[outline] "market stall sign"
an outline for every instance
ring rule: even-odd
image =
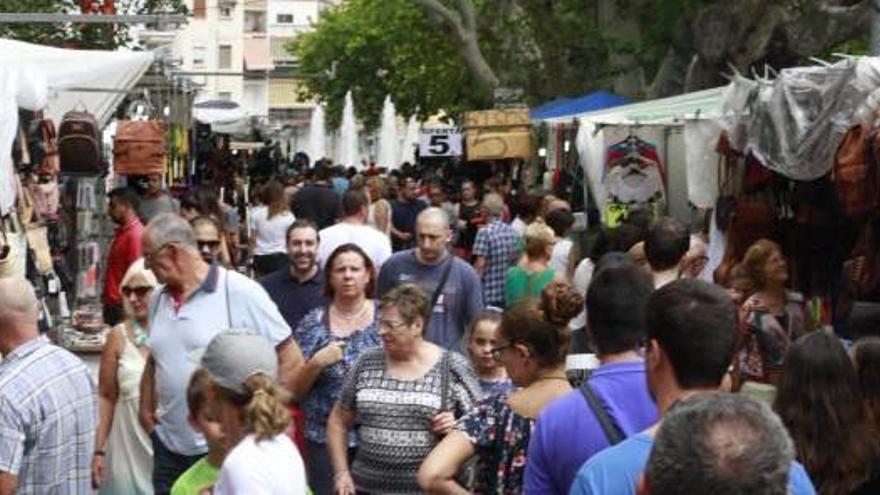
[[[517,158],[527,159],[531,157],[531,126],[528,109],[498,109],[493,110],[469,112],[465,114],[465,137],[468,160],[489,160],[494,159]]]
[[[437,157],[462,156],[462,136],[458,128],[448,128],[424,128],[420,130],[419,145],[419,157]]]

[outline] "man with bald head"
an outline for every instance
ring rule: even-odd
[[[16,493],[89,493],[92,489],[90,472],[96,422],[96,402],[95,387],[86,367],[81,360],[69,352],[49,343],[48,339],[39,335],[37,324],[39,306],[30,283],[23,278],[0,278],[0,352],[4,356],[0,366],[0,495]]]
[[[418,215],[416,222],[416,248],[395,253],[383,265],[379,275],[378,284],[380,297],[396,286],[405,283],[415,283],[421,286],[431,301],[431,312],[425,333],[425,339],[448,349],[459,349],[465,330],[484,306],[480,281],[473,267],[450,253],[448,247],[451,237],[448,216],[444,210],[432,206]]]
[[[208,451],[205,439],[190,426],[185,392],[190,378],[197,367],[202,353],[214,336],[230,328],[252,328],[274,344],[279,360],[280,377],[284,383],[302,360],[302,354],[292,337],[291,330],[266,292],[258,283],[234,271],[204,261],[199,252],[194,231],[187,221],[175,214],[160,214],[151,221],[143,232],[142,240],[145,263],[163,284],[152,297],[150,308],[150,334],[148,342],[150,354],[141,383],[140,419],[143,426],[151,435],[154,451],[153,485],[156,494],[169,493],[175,479]]]

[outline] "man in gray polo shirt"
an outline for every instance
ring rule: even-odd
[[[448,217],[444,210],[437,208],[428,208],[418,215],[416,223],[416,248],[395,253],[383,265],[379,273],[378,284],[380,297],[396,286],[405,283],[415,283],[421,286],[430,299],[442,281],[444,271],[449,270],[447,279],[431,310],[430,320],[425,332],[425,339],[448,349],[460,350],[462,338],[466,329],[484,306],[480,281],[473,267],[450,253],[447,247],[451,237]]]
[[[154,294],[150,307],[150,355],[141,384],[140,419],[145,429],[151,433],[154,450],[153,484],[156,494],[167,494],[176,478],[208,451],[204,438],[192,429],[187,420],[186,388],[191,375],[198,366],[202,353],[214,336],[230,328],[253,328],[266,337],[277,349],[282,383],[302,360],[302,353],[291,337],[291,331],[268,295],[258,283],[234,271],[205,263],[199,253],[193,230],[183,218],[173,214],[161,214],[152,220],[142,234],[143,252],[146,263],[163,285]]]

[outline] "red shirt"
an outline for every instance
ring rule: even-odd
[[[123,301],[119,286],[126,272],[133,262],[141,257],[142,250],[141,241],[143,225],[136,215],[130,222],[118,228],[108,250],[106,268],[106,275],[103,296],[104,304],[121,306]]]

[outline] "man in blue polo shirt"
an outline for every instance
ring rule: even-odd
[[[600,406],[621,434],[617,441],[643,430],[658,420],[657,408],[647,389],[644,362],[639,353],[645,334],[643,318],[645,304],[653,289],[651,277],[621,253],[610,253],[599,260],[597,269],[588,290],[585,304],[589,327],[601,366],[592,372],[589,381],[580,386],[590,388]],[[582,390],[574,390],[550,404],[539,415],[530,440],[524,482],[524,494],[567,494],[579,467],[588,459],[613,443],[601,427],[596,412],[590,407]]]
[[[298,219],[287,229],[287,244],[288,266],[266,276],[260,282],[275,303],[291,329],[295,329],[302,317],[314,308],[330,303],[323,292],[324,280],[324,273],[317,261],[317,255],[320,239],[316,224],[307,219]]]
[[[663,286],[650,296],[645,310],[647,338],[645,361],[648,385],[662,415],[667,415],[677,402],[699,394],[718,391],[732,360],[737,336],[737,314],[731,299],[722,288],[700,280],[681,279]],[[651,428],[599,453],[586,462],[579,471],[570,490],[570,495],[591,495],[595,494],[636,495],[638,480],[646,466],[659,424],[655,424]],[[789,492],[793,495],[813,495],[815,491],[804,469],[800,464],[793,462],[789,471]]]
[[[214,336],[232,328],[249,328],[258,332],[274,344],[279,360],[279,377],[283,383],[288,382],[291,374],[302,361],[302,353],[292,338],[290,329],[280,314],[276,306],[258,283],[238,273],[215,264],[209,265],[201,258],[194,233],[189,223],[175,214],[160,214],[152,220],[143,233],[142,240],[145,263],[164,285],[158,288],[151,301],[148,345],[150,354],[142,379],[139,417],[143,426],[151,435],[154,453],[153,484],[156,495],[168,494],[175,479],[207,452],[206,440],[190,426],[185,392],[191,375],[199,365],[201,355]]]

